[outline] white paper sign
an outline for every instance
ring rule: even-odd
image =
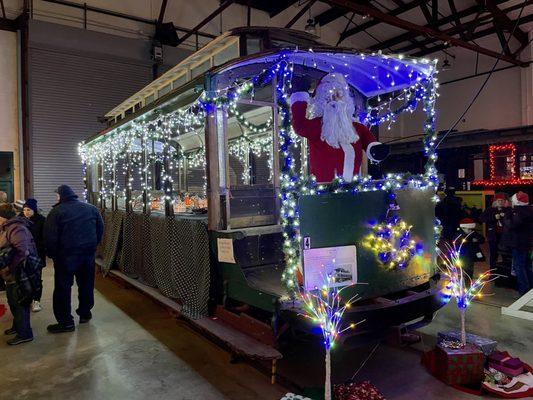
[[[307,290],[312,290],[323,285],[327,274],[335,278],[335,283],[331,286],[335,287],[348,286],[357,283],[357,270],[356,247],[352,245],[350,246],[345,246],[322,248],[308,249],[303,251],[304,255],[304,276],[305,286]]]
[[[233,243],[232,239],[222,238],[217,238],[218,262],[236,263],[234,256],[233,247]]]

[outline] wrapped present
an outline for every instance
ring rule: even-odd
[[[467,333],[466,335],[467,343],[474,345],[486,355],[484,356],[488,356],[497,348],[497,342],[491,339],[486,338],[472,334]],[[461,331],[446,331],[444,332],[439,332],[438,337],[439,341],[446,340],[450,340],[461,341]]]
[[[385,400],[385,397],[380,393],[378,389],[369,382],[365,381],[360,383],[351,383],[339,385],[334,385],[334,396],[335,400]]]
[[[518,358],[514,358],[510,356],[508,352],[494,351],[489,357],[489,367],[497,370],[511,376],[516,376],[522,374],[524,371],[524,365],[522,361]]]
[[[0,317],[1,317],[5,314],[6,310],[6,306],[4,304],[0,304]]]
[[[439,344],[436,349],[434,355],[434,375],[444,382],[450,385],[475,385],[480,384],[484,376],[484,369],[485,357],[482,351],[472,344],[468,344],[461,348],[449,348]]]

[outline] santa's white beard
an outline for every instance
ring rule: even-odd
[[[348,144],[356,142],[359,138],[354,128],[351,114],[347,103],[343,101],[331,101],[323,106],[321,139],[326,142],[331,146],[338,149],[344,144]]]

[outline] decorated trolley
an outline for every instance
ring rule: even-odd
[[[192,318],[223,311],[243,315],[270,325],[274,343],[284,332],[314,331],[299,315],[298,290],[319,288],[324,275],[332,276],[348,298],[360,296],[343,317],[348,321],[366,321],[350,334],[354,337],[385,332],[391,327],[427,324],[442,305],[439,295],[441,284],[437,273],[435,248],[439,230],[434,211],[438,181],[436,166],[435,100],[437,95],[436,66],[433,61],[326,47],[305,33],[283,29],[261,28],[242,28],[223,34],[105,115],[110,127],[79,144],[85,172],[86,199],[103,210],[106,220],[106,236],[100,252],[104,272],[116,268],[182,304],[184,314]],[[332,73],[344,80],[358,110],[352,117],[362,129],[383,124],[394,131],[394,121],[404,112],[424,111],[424,144],[427,160],[423,174],[391,173],[374,180],[363,173],[338,174],[330,181],[322,182],[313,175],[309,150],[312,138],[306,137],[306,126],[294,130],[294,97],[291,112],[291,95],[307,83],[306,93]],[[348,154],[354,158],[367,156],[355,147],[343,148],[345,171]],[[355,140],[364,141],[360,129]]]

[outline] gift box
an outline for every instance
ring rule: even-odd
[[[334,385],[334,400],[385,400],[385,397],[380,393],[378,389],[369,382],[365,381],[360,383],[351,383],[339,385]]]
[[[6,308],[4,304],[0,304],[0,317],[1,317],[5,314],[6,310]]]
[[[444,382],[450,385],[479,385],[483,379],[484,375],[484,369],[485,357],[482,351],[472,344],[468,344],[461,348],[448,348],[438,344],[434,354],[434,375]]]
[[[514,358],[510,356],[508,352],[494,351],[489,357],[489,367],[493,368],[508,375],[513,376],[521,375],[524,371],[524,365],[522,361],[518,358]]]
[[[491,339],[486,338],[472,334],[466,334],[467,343],[474,345],[486,355],[484,356],[488,356],[497,348],[497,342]],[[454,341],[461,341],[461,331],[446,331],[444,332],[439,332],[438,335],[439,342],[443,340]]]

